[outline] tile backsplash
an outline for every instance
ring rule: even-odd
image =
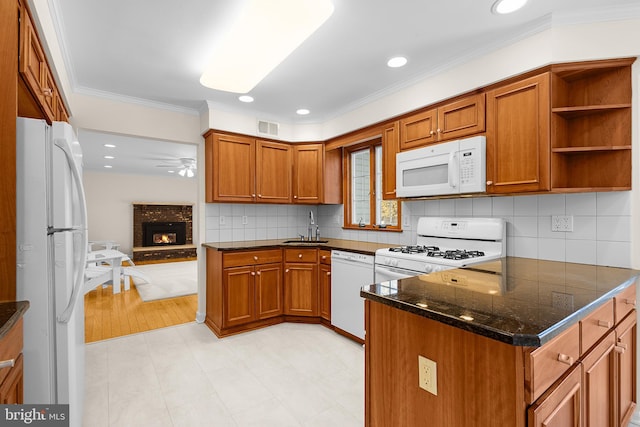
[[[349,230],[342,229],[343,219],[343,205],[304,206],[286,205],[206,204],[206,238],[208,242],[295,238],[300,234],[306,234],[310,209],[314,213],[315,221],[320,227],[321,237],[377,242],[391,245],[412,244],[416,241],[415,231],[418,219],[423,216],[452,216],[501,217],[507,220],[507,253],[511,256],[622,267],[631,267],[631,192],[609,192],[605,193],[591,193],[446,199],[403,202],[402,207],[403,232],[392,232]],[[573,215],[573,232],[551,232],[551,215]]]

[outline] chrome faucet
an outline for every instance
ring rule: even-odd
[[[312,239],[312,232],[313,234],[312,228],[314,227],[311,227],[315,224],[314,219],[313,211],[310,210],[309,213],[309,221],[307,233],[307,237],[308,241],[311,241]]]

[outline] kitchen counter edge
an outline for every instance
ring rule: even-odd
[[[327,243],[311,242],[304,242],[284,243],[284,241],[294,239],[274,239],[270,240],[260,240],[248,241],[226,242],[202,243],[203,247],[223,252],[228,252],[248,250],[256,250],[274,248],[306,248],[330,250],[339,250],[359,253],[367,255],[374,255],[376,250],[401,245],[397,245],[386,243],[377,243],[338,239],[326,239]]]
[[[5,336],[15,325],[28,309],[30,304],[29,301],[6,301],[4,302],[0,302],[0,340],[4,338]]]

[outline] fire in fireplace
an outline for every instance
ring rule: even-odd
[[[184,245],[186,242],[186,222],[142,222],[143,234],[143,246],[155,246],[178,245]]]

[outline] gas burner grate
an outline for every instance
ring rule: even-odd
[[[427,252],[427,256],[436,258],[440,258],[454,260],[460,260],[472,258],[481,257],[485,255],[483,251],[451,250],[442,251],[436,250]]]
[[[427,246],[416,245],[412,246],[406,246],[390,248],[389,249],[390,252],[396,252],[408,254],[421,253],[427,253],[435,251],[439,251],[439,248],[435,246]]]

